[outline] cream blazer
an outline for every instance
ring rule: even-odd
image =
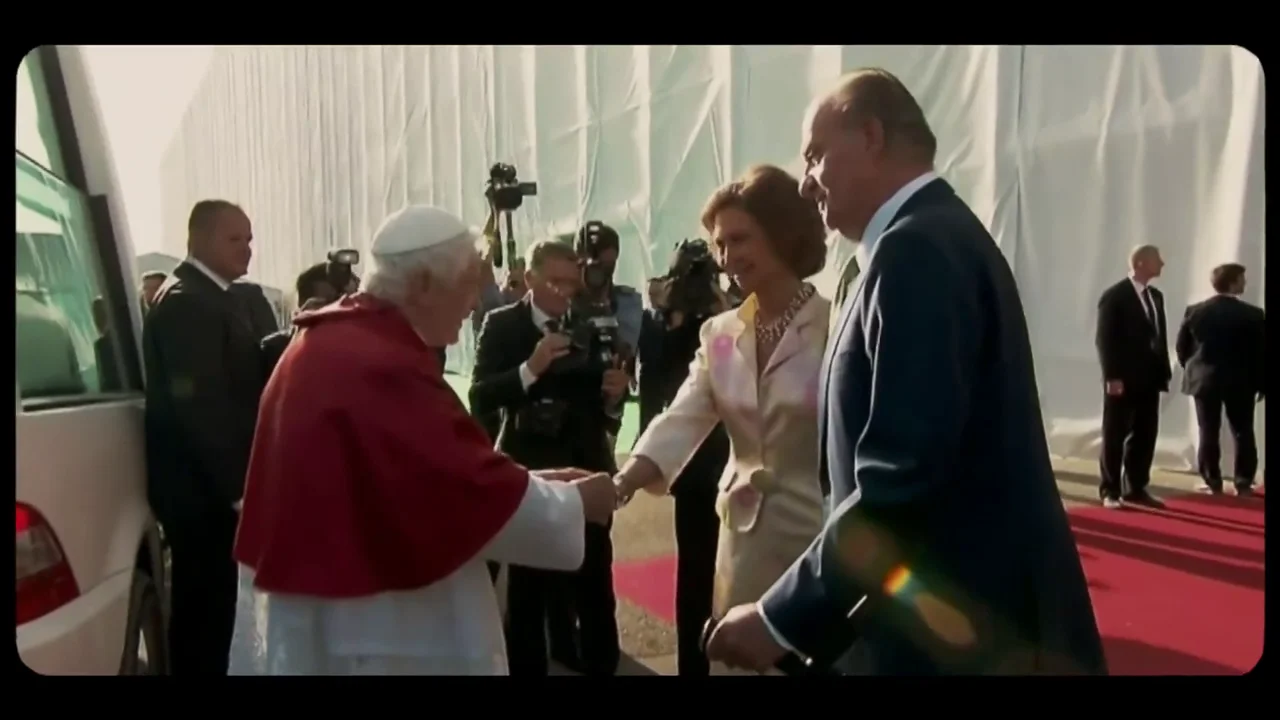
[[[701,343],[687,378],[667,411],[655,418],[632,451],[653,461],[663,473],[665,491],[718,422],[723,422],[731,442],[731,457],[720,480],[716,509],[721,521],[716,574],[715,609],[720,614],[733,605],[756,601],[806,549],[822,528],[823,500],[818,481],[817,403],[820,371],[828,332],[829,301],[816,294],[796,314],[761,374],[757,372],[755,325],[756,302],[753,295],[739,308],[710,318],[701,329]],[[685,478],[684,482],[713,482],[712,478]]]

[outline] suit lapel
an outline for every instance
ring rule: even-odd
[[[745,393],[734,392],[735,397],[739,395],[748,402],[751,409],[758,410],[759,404],[758,392],[759,386],[756,339],[753,329],[756,310],[756,300],[753,294],[739,307],[737,313],[726,321],[725,332],[733,341],[735,360],[742,369],[742,381],[745,385]]]

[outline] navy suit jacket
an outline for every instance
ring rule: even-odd
[[[906,202],[874,247],[827,348],[820,401],[821,483],[830,494],[831,514],[821,536],[760,601],[766,619],[795,650],[819,663],[831,663],[857,642],[870,674],[1105,673],[1105,662],[1084,574],[1054,479],[1042,420],[1026,320],[1012,272],[987,230],[944,180],[926,185]]]

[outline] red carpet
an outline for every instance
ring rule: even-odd
[[[1263,644],[1264,586],[1264,523],[1262,498],[1184,496],[1172,499],[1163,511],[1128,510],[1117,512],[1094,507],[1071,509],[1070,515],[1113,675],[1229,675],[1247,673],[1260,658]],[[665,622],[674,623],[675,560],[673,555],[615,565],[615,584],[618,595]]]

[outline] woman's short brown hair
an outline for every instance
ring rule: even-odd
[[[712,232],[718,213],[730,208],[738,208],[750,215],[761,227],[772,250],[797,277],[804,279],[817,274],[824,267],[827,250],[825,225],[814,202],[801,196],[799,181],[783,169],[770,165],[757,165],[750,168],[738,179],[718,189],[705,204],[700,220],[705,230]]]

